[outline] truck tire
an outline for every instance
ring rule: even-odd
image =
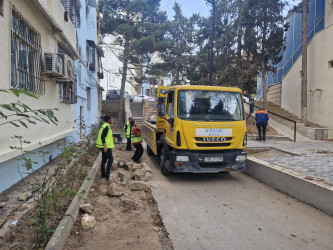
[[[167,168],[170,168],[170,160],[164,159],[166,158],[165,156],[165,152],[166,150],[163,146],[160,151],[160,165],[161,171],[164,176],[170,176],[172,172]]]
[[[148,155],[150,156],[154,155],[154,153],[148,145],[147,144],[147,149],[146,150]]]

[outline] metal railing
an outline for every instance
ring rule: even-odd
[[[294,140],[296,143],[296,121],[293,120],[282,116],[273,112],[267,110],[267,112],[274,115],[289,121],[294,123]],[[254,107],[259,109],[261,107],[254,105]]]

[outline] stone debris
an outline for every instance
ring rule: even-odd
[[[9,239],[11,235],[11,231],[10,228],[6,227],[1,229],[0,230],[0,244],[1,244]]]
[[[132,171],[133,163],[127,161],[125,162],[124,163],[124,169],[128,171]]]
[[[124,173],[120,172],[117,173],[119,179],[121,183],[126,181],[126,175]]]
[[[112,197],[119,197],[123,195],[123,194],[117,186],[117,185],[113,183],[111,184],[110,184],[107,190],[108,195]]]
[[[124,162],[119,162],[118,166],[121,168],[125,168],[125,166]]]
[[[84,212],[90,214],[93,212],[94,208],[92,204],[88,203],[80,205],[80,209]]]
[[[28,197],[28,195],[23,195],[17,198],[19,199],[17,200],[22,201],[27,201]]]
[[[136,181],[142,181],[146,174],[145,170],[142,168],[143,169],[138,169],[131,175],[131,179],[135,180]]]
[[[6,204],[6,202],[0,202],[0,208],[3,208]]]
[[[141,164],[133,164],[132,168],[132,172],[133,170],[134,172],[139,169],[142,169],[143,167],[143,165]]]
[[[111,173],[109,178],[110,182],[111,183],[120,184],[120,179],[116,173]]]
[[[151,173],[147,172],[146,171],[144,178],[143,176],[142,181],[146,182],[152,180],[153,179],[153,175]]]
[[[149,187],[147,182],[139,181],[132,181],[132,185],[131,189],[135,191],[148,191],[148,187]]]
[[[84,214],[84,215],[81,220],[81,224],[83,229],[86,230],[90,229],[94,227],[95,227],[96,223],[95,217],[93,216],[87,215],[89,214]]]
[[[145,166],[143,166],[146,172],[152,173],[152,171],[150,167],[146,164],[143,165]]]

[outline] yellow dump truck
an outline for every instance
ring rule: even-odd
[[[150,155],[158,155],[159,157],[161,170],[164,175],[168,175],[173,172],[213,173],[220,172],[227,172],[231,170],[245,170],[245,164],[247,156],[245,150],[247,143],[247,135],[246,120],[241,89],[236,88],[209,86],[199,86],[183,85],[181,86],[160,86],[158,89],[158,101],[157,106],[156,119],[149,119],[144,121],[142,127],[144,140],[147,144],[147,153]]]

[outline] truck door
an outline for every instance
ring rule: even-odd
[[[175,103],[175,96],[174,91],[170,91],[167,96],[166,109],[167,118],[169,121],[166,125],[166,130],[165,135],[169,146],[174,147],[174,126],[174,122],[175,114],[174,116],[175,110],[174,111]]]

